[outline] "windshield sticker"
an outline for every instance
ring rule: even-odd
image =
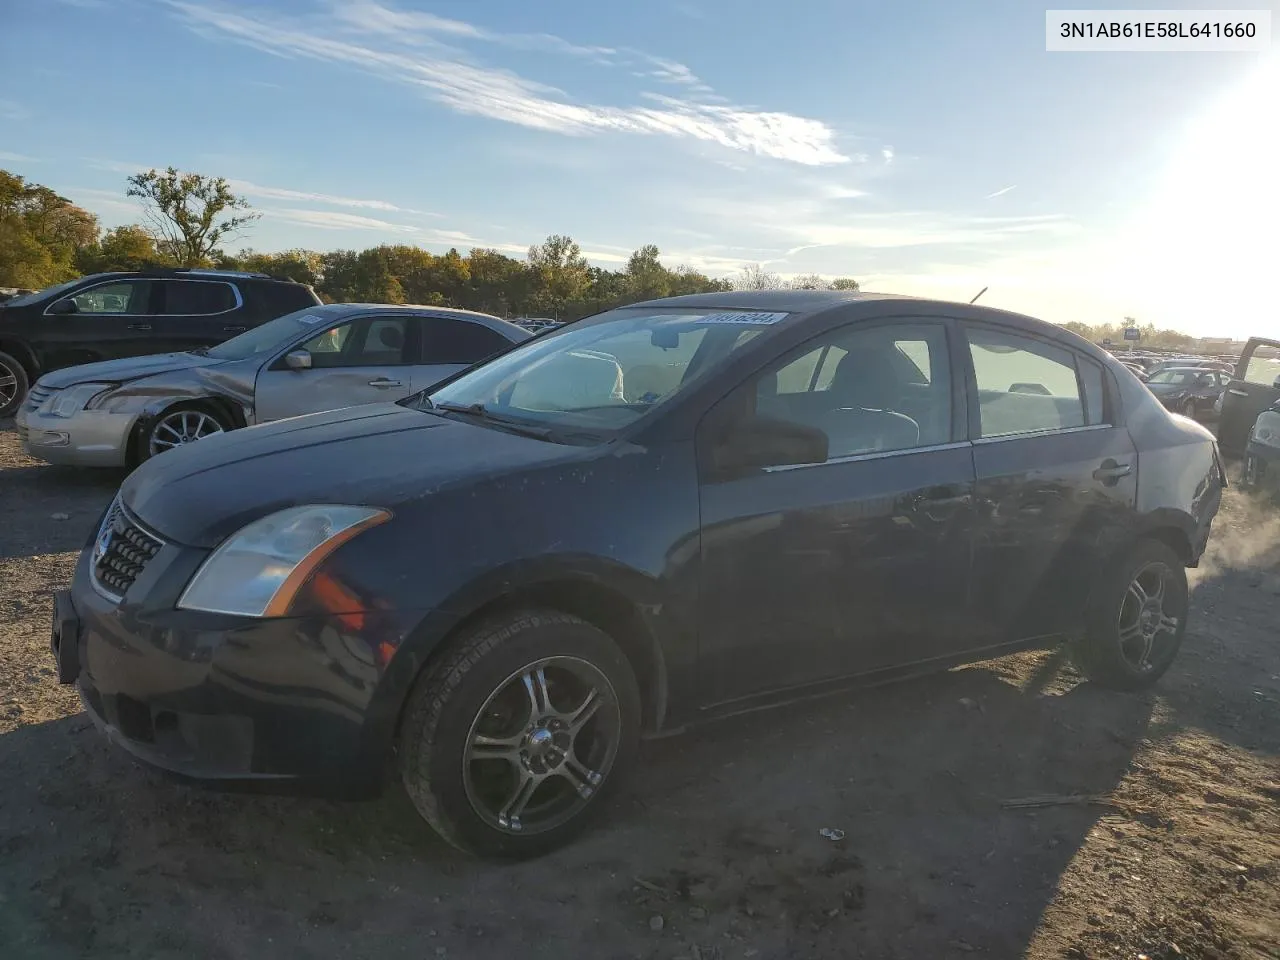
[[[313,325],[322,322],[325,318],[321,316],[308,314],[297,318],[297,322],[306,325]]]
[[[699,322],[738,325],[769,325],[779,322],[787,317],[788,313],[746,312],[725,312],[705,315],[699,318]]]

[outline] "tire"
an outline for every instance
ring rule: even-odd
[[[1197,406],[1195,401],[1191,399],[1185,401],[1182,407],[1181,412],[1183,415],[1193,420],[1197,418]]]
[[[586,827],[622,783],[636,756],[640,723],[640,696],[635,676],[624,654],[607,634],[578,618],[557,612],[523,610],[483,623],[459,638],[418,678],[408,700],[397,745],[401,779],[417,811],[449,844],[486,858],[517,859],[537,856],[564,845]],[[536,695],[550,708],[538,716]],[[489,742],[473,748],[473,737],[485,737]],[[540,687],[535,679],[540,667],[545,681]],[[474,749],[484,749],[486,756],[475,760]],[[520,804],[522,790],[535,781]]]
[[[140,439],[138,450],[138,461],[146,460],[175,447],[227,431],[233,428],[225,415],[211,406],[197,403],[188,403],[173,406],[163,411],[147,426]]]
[[[1158,540],[1141,540],[1107,570],[1097,590],[1086,630],[1070,647],[1073,661],[1089,680],[1110,689],[1137,690],[1151,686],[1172,665],[1186,629],[1189,595],[1184,564],[1171,547]],[[1158,605],[1142,604],[1142,596],[1155,597],[1155,574],[1159,573],[1164,583],[1162,602]]]
[[[14,356],[0,351],[0,417],[7,417],[15,414],[25,398],[29,389],[29,376],[23,366]]]

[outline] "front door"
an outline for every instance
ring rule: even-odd
[[[312,366],[308,369],[294,370],[287,367],[282,354],[258,375],[255,391],[255,423],[362,404],[398,400],[410,395],[412,386],[412,364],[406,362],[416,336],[409,315],[384,316],[351,319],[326,330],[289,351],[305,350],[310,354]]]
[[[1260,413],[1280,399],[1280,341],[1257,338],[1248,341],[1232,380],[1228,385],[1223,400],[1219,431],[1219,443],[1223,452],[1235,456],[1243,455],[1252,429]]]
[[[794,350],[725,398],[699,427],[699,461],[741,412],[817,427],[828,435],[828,460],[820,464],[778,465],[726,477],[700,466],[702,545],[699,660],[706,702],[717,703],[942,656],[973,644],[968,600],[973,473],[970,445],[957,437],[952,414],[962,393],[951,374],[947,325],[938,321],[841,327]]]
[[[54,305],[50,305],[41,319],[40,358],[42,369],[49,370],[91,362],[165,351],[154,344],[153,281],[142,277],[99,283],[83,288],[55,302],[70,301],[75,304],[75,313],[53,313]]]
[[[974,567],[974,601],[994,638],[1008,642],[1059,634],[1078,622],[1097,574],[1118,546],[1129,539],[1136,500],[1138,464],[1135,448],[1126,428],[1114,423],[1110,379],[1099,363],[1059,344],[996,327],[966,325],[969,346],[977,507]]]

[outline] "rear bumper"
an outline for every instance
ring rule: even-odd
[[[67,418],[39,414],[24,407],[16,414],[15,423],[25,454],[53,464],[85,466],[118,467],[127,465],[129,441],[136,418],[136,414],[115,414],[102,411],[83,411]]]

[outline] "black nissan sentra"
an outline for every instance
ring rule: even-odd
[[[1063,641],[1091,681],[1123,690],[1148,686],[1170,666],[1187,627],[1187,569],[1201,558],[1225,481],[1214,439],[1204,428],[1170,413],[1108,353],[1049,323],[976,306],[865,294],[775,292],[696,295],[624,307],[551,331],[404,402],[311,415],[217,436],[146,462],[128,478],[79,560],[71,590],[57,594],[52,641],[64,683],[77,683],[86,707],[116,742],[147,762],[190,777],[227,783],[283,780],[371,793],[397,774],[423,817],[454,845],[486,855],[527,856],[558,846],[579,830],[620,783],[642,737],[775,702]]]

